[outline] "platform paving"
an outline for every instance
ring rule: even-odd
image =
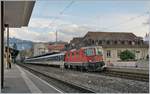
[[[36,76],[28,71],[19,66],[15,64],[12,64],[12,68],[10,69],[5,69],[4,72],[4,89],[2,89],[2,93],[62,93],[62,91],[51,85],[45,81]]]

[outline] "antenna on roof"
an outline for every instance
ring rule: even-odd
[[[57,43],[57,29],[56,31],[56,45]]]

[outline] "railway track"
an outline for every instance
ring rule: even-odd
[[[139,73],[141,72],[137,73],[139,72],[124,71],[120,71],[120,69],[115,70],[113,69],[106,69],[105,71],[101,72],[87,72],[90,73],[102,75],[116,77],[128,79],[142,81],[149,82],[149,73],[145,74],[147,73]],[[59,66],[51,66],[40,64],[37,65],[41,66],[52,67],[59,68]],[[35,65],[34,63],[33,65]],[[85,70],[84,72],[86,72]]]
[[[142,81],[149,82],[149,73],[145,74],[147,73],[139,73],[141,72],[137,73],[139,72],[124,71],[120,71],[120,69],[115,70],[117,69],[113,70],[115,69],[108,69],[110,68],[106,69],[105,71],[101,72],[87,72],[90,73],[101,75],[109,76],[122,78],[134,80]],[[42,66],[51,67],[59,68],[59,66],[50,66],[41,64],[37,64],[38,66]],[[34,63],[33,65],[35,65]],[[86,72],[85,70],[84,72]]]
[[[99,73],[100,72],[89,72],[87,73],[92,73],[102,75],[116,77],[128,79],[142,81],[149,82],[149,74],[147,74],[143,73],[145,74],[136,72],[122,71],[118,70],[106,69],[107,70]],[[59,68],[59,66],[51,66],[39,64],[37,65],[42,66],[52,67]],[[84,72],[86,72],[85,70]]]
[[[64,91],[65,94],[66,92],[69,93],[76,93],[74,92],[79,93],[95,93],[95,91],[90,89],[85,88],[87,87],[80,86],[74,83],[58,79],[49,75],[46,75],[48,74],[41,72],[43,71],[37,71],[39,70],[32,68],[34,67],[31,68],[23,64],[19,64],[18,62],[18,65],[28,70],[38,76],[49,82],[50,80],[50,83],[54,84],[54,85]]]
[[[111,71],[107,70],[103,73],[99,73],[106,76],[118,77],[128,79],[142,81],[149,82],[149,75],[147,74],[135,73],[127,72],[115,71]]]

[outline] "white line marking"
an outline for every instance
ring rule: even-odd
[[[54,89],[60,93],[64,93],[62,91],[51,85],[37,76],[30,72],[26,70],[23,71],[25,71],[32,75],[33,76],[41,81],[45,84]]]
[[[25,72],[17,65],[15,65],[19,70],[21,73],[21,75],[24,80],[26,84],[29,88],[32,94],[33,93],[42,93],[40,89],[37,87],[36,86],[30,79],[31,78],[28,78]]]

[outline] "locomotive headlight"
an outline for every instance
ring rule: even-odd
[[[92,62],[92,60],[89,60],[89,62]]]

